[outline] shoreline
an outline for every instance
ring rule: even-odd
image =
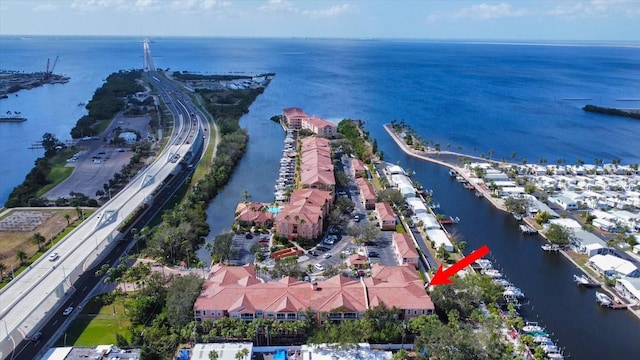
[[[493,198],[489,190],[484,186],[479,186],[472,180],[471,173],[460,167],[445,161],[437,159],[417,153],[417,151],[408,147],[403,140],[399,138],[397,134],[393,132],[389,125],[385,124],[383,127],[393,140],[405,154],[423,160],[453,169],[467,181],[475,186],[476,191],[478,191],[498,209],[507,212],[504,202],[501,199]],[[459,158],[462,157],[474,159],[485,162],[491,162],[486,159],[464,154],[448,151],[440,151],[438,152],[430,152],[439,156],[440,154],[453,155]],[[577,269],[590,278],[597,281],[593,276],[583,269],[580,265],[576,263],[566,251],[561,249],[560,252],[563,256],[576,266]],[[605,292],[617,300],[621,300],[618,295],[605,287],[601,287],[601,290]],[[633,310],[630,305],[626,308],[631,314],[635,316],[640,320],[640,310]],[[530,226],[533,226],[531,218],[523,218],[523,221]],[[538,234],[546,240],[546,236],[538,230]]]

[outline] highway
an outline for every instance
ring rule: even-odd
[[[37,331],[43,332],[41,343],[55,340],[46,337],[63,321],[62,310],[72,303],[78,304],[92,288],[91,282],[96,280],[94,267],[103,264],[108,253],[117,254],[118,241],[123,235],[118,230],[119,226],[144,203],[150,205],[166,179],[179,174],[178,178],[184,179],[188,162],[196,163],[198,159],[192,154],[200,155],[208,142],[208,136],[203,137],[203,131],[208,131],[208,124],[204,117],[183,93],[176,84],[156,73],[154,68],[150,68],[146,77],[158,91],[160,96],[174,116],[173,132],[169,142],[153,163],[140,173],[121,191],[38,260],[0,291],[0,358],[19,358],[17,349],[30,346],[19,344]],[[60,256],[56,261],[48,261],[48,253],[57,252]],[[145,42],[145,58],[149,48]]]

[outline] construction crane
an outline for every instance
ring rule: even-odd
[[[50,64],[50,60],[48,57],[47,62],[46,71],[44,76],[44,80],[46,80],[50,79],[51,75],[52,75],[58,60],[59,56],[56,56],[56,57],[50,70],[49,66]]]

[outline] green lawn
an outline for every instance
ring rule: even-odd
[[[39,197],[43,195],[50,190],[59,184],[71,175],[74,169],[73,167],[67,167],[64,165],[57,165],[53,167],[47,176],[47,179],[52,182],[43,187],[39,190],[37,196]]]
[[[96,315],[96,307],[90,302],[83,311],[73,322],[67,330],[56,342],[56,346],[70,346],[93,347],[98,345],[111,344],[116,344],[116,332],[130,340],[129,327],[131,324],[124,312],[124,307],[121,298],[117,298],[114,304],[107,305],[99,309]],[[66,335],[66,344],[65,341],[65,333]],[[116,313],[114,316],[114,308]]]

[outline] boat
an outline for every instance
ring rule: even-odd
[[[483,197],[483,194],[479,191],[476,190],[475,194],[477,198],[478,197],[479,198]]]
[[[564,356],[562,354],[558,353],[547,353],[547,358],[554,360],[560,360],[564,359]]]
[[[482,270],[481,273],[492,278],[502,278],[502,274],[498,271],[494,269],[484,269],[486,270]]]
[[[538,336],[534,336],[534,342],[541,345],[544,344],[553,344],[552,340],[549,337],[541,335],[536,335]]]
[[[513,286],[506,286],[504,291],[503,292],[503,296],[507,297],[520,298],[524,298],[525,296],[521,289],[518,288]]]
[[[604,293],[600,292],[596,292],[596,302],[602,306],[606,306],[608,307],[612,306],[613,302],[613,301],[609,296]]]
[[[505,279],[501,278],[497,278],[499,279],[494,279],[493,282],[498,285],[506,287],[513,285],[510,282]]]
[[[580,286],[589,287],[598,287],[601,285],[600,284],[584,274],[579,276],[574,274],[573,276],[574,280],[575,283]]]
[[[441,224],[455,224],[459,223],[460,220],[459,217],[455,217],[444,215],[437,215],[436,217],[438,222]]]
[[[491,261],[487,259],[481,259],[483,258],[476,260],[475,263],[480,267],[484,269],[489,269],[493,267],[493,265]]]
[[[453,169],[450,169],[449,171],[449,175],[452,177],[456,177],[457,176],[457,172]]]
[[[529,323],[529,324],[524,326],[522,329],[522,331],[527,333],[540,332],[544,331],[544,329],[540,326],[535,323]]]
[[[521,232],[524,234],[530,235],[538,233],[536,232],[538,231],[534,228],[528,225],[524,224],[520,224],[519,227]]]
[[[521,215],[514,213],[512,215],[515,220],[518,221],[522,221],[523,217]]]
[[[550,252],[560,251],[560,247],[558,245],[554,244],[545,244],[541,246],[542,250]]]

